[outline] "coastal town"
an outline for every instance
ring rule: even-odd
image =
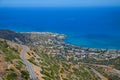
[[[62,34],[47,32],[31,32],[33,33],[29,33],[34,37],[35,35],[35,37],[37,40],[38,41],[33,40],[33,45],[38,46],[39,46],[39,50],[43,52],[43,53],[52,54],[54,56],[60,57],[62,58],[66,58],[67,56],[67,60],[72,59],[70,58],[74,58],[74,60],[77,60],[82,59],[87,57],[96,59],[97,60],[107,60],[116,58],[120,56],[120,50],[115,50],[103,49],[93,48],[89,48],[77,46],[70,44],[69,44],[65,42],[64,41],[66,37],[66,35]],[[43,37],[41,40],[41,35]],[[40,40],[38,40],[39,38]]]
[[[73,45],[65,42],[65,40],[67,36],[63,34],[54,33],[50,32],[19,32],[21,33],[11,31],[9,30],[1,30],[0,33],[5,35],[0,35],[0,38],[5,39],[4,41],[3,39],[4,44],[1,45],[7,45],[6,43],[8,39],[11,46],[14,42],[16,44],[17,42],[17,46],[24,45],[26,45],[26,47],[23,47],[23,51],[22,55],[26,55],[21,57],[23,61],[24,60],[28,61],[31,63],[26,63],[28,67],[29,66],[33,65],[32,70],[33,68],[35,69],[31,71],[29,68],[28,70],[33,73],[29,75],[32,75],[34,72],[34,76],[31,76],[34,78],[36,75],[37,77],[37,78],[41,80],[41,79],[46,80],[46,78],[52,79],[54,76],[55,80],[59,78],[62,79],[66,78],[67,79],[71,79],[71,76],[69,75],[73,75],[75,80],[75,78],[86,80],[88,80],[86,77],[82,77],[87,74],[90,74],[87,76],[92,78],[90,80],[110,80],[108,79],[115,80],[113,79],[118,80],[120,79],[120,50],[101,49],[95,48],[90,48]],[[78,73],[82,75],[81,78],[78,74]],[[28,74],[27,73],[27,78],[29,78]],[[54,75],[51,74],[52,71]],[[4,47],[2,47],[3,49],[4,52]],[[26,49],[29,48],[29,51]],[[13,59],[11,58],[11,60],[15,60]],[[10,48],[8,47],[7,47],[8,49]],[[10,63],[10,64],[14,65],[11,63]],[[24,59],[22,58],[25,57]],[[60,74],[58,75],[55,74]],[[92,73],[92,77],[91,75]]]
[[[31,32],[32,37],[33,36],[36,34],[40,34],[38,37],[40,37],[40,35],[43,37],[44,35],[44,39],[41,44],[40,42],[42,41],[39,42],[35,41],[34,44],[35,48],[37,45],[37,47],[41,54],[42,53],[43,53],[51,55],[56,58],[63,59],[69,62],[75,62],[80,63],[78,62],[89,65],[91,69],[94,73],[94,69],[98,70],[99,68],[99,72],[105,72],[105,74],[110,75],[114,75],[115,76],[120,77],[120,71],[116,69],[120,69],[119,68],[120,63],[119,65],[120,54],[120,50],[115,50],[103,49],[93,48],[89,48],[77,46],[70,44],[69,44],[65,42],[64,41],[67,36],[62,34],[52,33],[46,32],[48,33],[36,33],[32,34]],[[111,66],[114,65],[114,64],[115,59],[116,61],[116,62],[115,66]],[[102,79],[105,80],[109,80],[107,79]],[[94,74],[97,74],[97,72],[95,71],[96,73]],[[109,77],[111,76],[107,76]]]

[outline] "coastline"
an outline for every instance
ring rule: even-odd
[[[31,34],[39,34],[37,35],[42,34],[40,35],[45,34],[49,34],[55,36],[60,36],[58,35],[63,36],[60,38],[63,38],[65,44],[67,44],[75,46],[82,48],[84,48],[89,49],[87,48],[94,49],[107,50],[120,50],[119,48],[106,48],[104,47],[105,48],[99,47],[95,47],[91,45],[87,46],[86,44],[85,46],[83,45],[78,43],[78,41],[74,42],[73,43],[74,39],[74,38],[71,37],[72,40],[70,40],[70,37],[67,33],[67,35],[62,33],[62,35],[60,32],[60,34],[56,32],[37,32],[39,31],[35,32],[37,31],[25,32],[18,32],[14,31],[17,33],[24,34],[24,33]],[[5,29],[0,29],[3,30],[5,31]],[[13,30],[8,30],[8,29],[6,30],[11,31]],[[80,41],[80,40],[79,39],[79,41]]]
[[[42,34],[50,34],[55,36],[59,35],[62,36],[62,37],[64,41],[63,43],[65,43],[65,44],[73,46],[78,47],[82,49],[91,49],[98,50],[107,51],[105,50],[114,51],[120,51],[120,49],[115,49],[105,48],[101,48],[89,47],[77,45],[72,43],[73,42],[68,42],[66,41],[67,37],[67,35],[66,34],[62,34],[51,32],[18,32],[21,33],[26,33],[30,34],[28,33],[35,34],[39,34],[37,35]]]
[[[12,41],[13,42],[14,42],[25,45],[34,47],[38,47],[41,52],[42,50],[42,53],[46,53],[51,54],[54,56],[56,56],[60,57],[60,56],[64,58],[71,54],[77,57],[74,58],[79,59],[80,56],[80,59],[83,58],[88,55],[94,57],[92,58],[97,58],[98,56],[102,58],[99,59],[106,59],[106,60],[115,58],[119,56],[120,56],[120,50],[114,49],[101,49],[103,48],[99,49],[97,48],[81,47],[76,45],[70,44],[65,42],[66,36],[67,35],[62,34],[47,32],[48,33],[44,32],[40,33],[41,32],[34,32],[17,33],[13,31],[7,30],[0,30],[0,34],[4,34],[5,35],[0,35],[0,39],[1,38]],[[72,55],[71,58],[73,57]]]
[[[64,37],[65,38],[64,41],[66,44],[69,44],[69,45],[74,45],[74,46],[82,47],[83,48],[101,49],[101,50],[120,50],[120,48],[115,48],[114,46],[112,49],[111,47],[107,47],[107,48],[106,47],[99,47],[98,45],[97,47],[91,45],[84,45],[81,42],[79,43],[77,40],[76,42],[71,42],[75,40],[73,39],[70,41],[69,36],[63,33],[62,34],[60,33],[60,35],[66,36]],[[31,31],[31,32],[18,32],[18,33],[32,33],[32,34],[51,34],[52,35],[53,34],[59,35],[59,33],[56,32],[39,32],[38,31],[36,32],[36,31]],[[79,41],[81,41],[79,40]],[[80,44],[81,43],[81,44]]]

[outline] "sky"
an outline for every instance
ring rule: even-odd
[[[11,6],[14,7],[12,6],[17,7],[72,7],[87,6],[120,6],[120,0],[0,0],[0,6],[4,6],[7,7],[8,6],[9,7]]]

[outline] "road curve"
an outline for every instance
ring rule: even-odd
[[[35,74],[31,63],[25,58],[25,54],[27,53],[28,47],[23,45],[22,46],[23,50],[21,52],[20,58],[21,58],[26,66],[28,71],[30,75],[30,78],[33,80],[38,80]]]

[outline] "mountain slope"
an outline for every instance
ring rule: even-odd
[[[18,44],[14,43],[11,42],[3,39],[0,39],[0,79],[7,80],[30,80],[28,71],[27,71],[25,67],[26,67],[22,61],[19,56],[20,46]]]
[[[27,53],[29,54],[26,55],[26,57],[33,65],[35,70],[36,67],[40,69],[36,69],[41,73],[39,75],[36,71],[36,75],[38,76],[39,80],[72,80],[70,79],[75,80],[96,80],[100,79],[88,68],[89,67],[85,65],[80,63],[68,62],[66,60],[53,57],[52,55],[49,55],[45,53],[41,53],[37,50],[39,49],[34,49],[32,50],[31,48],[32,52],[31,51]]]
[[[0,38],[1,38],[12,41],[16,42],[21,43],[25,42],[25,38],[22,34],[14,32],[15,31],[7,30],[0,30]]]
[[[109,59],[110,62],[107,61],[107,63],[115,66],[112,66],[119,69],[119,57],[120,51],[118,50],[105,50],[101,49],[85,48],[79,47],[74,45],[68,44],[64,42],[65,36],[65,35],[55,33],[45,32],[34,32],[18,33],[8,30],[0,30],[0,38],[4,38],[5,39],[0,39],[0,64],[0,76],[2,79],[13,80],[15,79],[20,80],[29,80],[29,74],[26,68],[27,68],[21,59],[20,60],[21,46],[19,45],[22,44],[26,45],[28,46],[28,50],[26,50],[25,57],[32,65],[33,70],[35,73],[35,74],[39,80],[85,80],[101,80],[99,75],[100,74],[107,79],[110,76],[107,76],[100,72],[102,71],[102,70],[98,68],[98,71],[94,66],[90,66],[90,64],[94,63],[97,64],[104,63],[106,62],[106,59]],[[104,68],[103,66],[103,71],[106,70],[105,66]],[[112,74],[111,75],[113,79],[114,77],[114,75]],[[97,70],[99,74],[97,75],[96,74]],[[116,76],[118,77],[118,75],[115,75]],[[20,43],[20,44],[18,44],[16,43]],[[94,70],[95,68],[96,70],[96,71]],[[101,62],[104,61],[105,61],[105,62]],[[114,70],[113,73],[115,72]]]

